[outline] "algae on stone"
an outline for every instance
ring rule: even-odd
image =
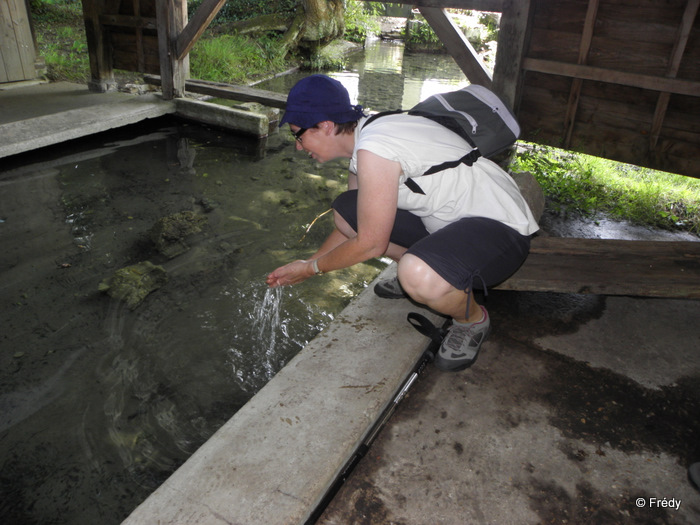
[[[146,261],[119,269],[110,277],[102,281],[99,286],[99,290],[106,293],[116,299],[124,301],[132,311],[141,304],[147,295],[164,285],[168,279],[165,269],[161,266],[157,266],[148,261]]]
[[[191,211],[184,211],[168,216],[164,217],[157,221],[151,230],[151,238],[159,252],[171,259],[187,251],[190,247],[184,240],[189,236],[201,231],[203,226],[207,221],[207,217],[199,216]]]

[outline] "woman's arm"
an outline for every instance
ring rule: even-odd
[[[319,269],[324,272],[345,268],[384,254],[388,247],[397,207],[399,178],[401,171],[399,163],[378,156],[366,150],[359,150],[358,155],[358,210],[358,231],[355,237],[342,240],[343,235],[336,230],[332,233],[318,252],[317,264]],[[267,281],[270,286],[275,286],[298,283],[313,275],[312,261],[295,261],[276,270],[269,275]],[[324,247],[328,248],[339,242],[329,251],[322,253]]]

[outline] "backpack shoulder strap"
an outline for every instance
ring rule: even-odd
[[[454,132],[465,139],[474,149],[461,158],[453,161],[449,161],[433,166],[426,171],[423,175],[430,175],[446,169],[453,168],[463,163],[470,166],[481,156],[479,150],[470,138],[456,129],[453,123],[454,119],[447,117],[441,118],[436,118],[427,114],[423,114],[409,110],[408,114],[425,117],[435,121]],[[392,111],[386,111],[377,113],[371,116],[363,123],[362,128],[369,124],[378,118],[383,116],[404,113],[406,110],[394,110]],[[404,183],[413,193],[426,194],[413,178],[408,178]]]
[[[370,116],[367,120],[363,123],[362,128],[369,124],[378,118],[383,116],[397,114],[402,113],[405,111],[400,109],[398,110],[393,110],[380,112]]]

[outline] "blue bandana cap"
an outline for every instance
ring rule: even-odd
[[[280,127],[286,123],[293,124],[302,128],[311,128],[320,122],[329,121],[340,124],[359,120],[364,115],[362,106],[351,104],[348,92],[340,82],[325,75],[315,74],[304,78],[298,81],[290,91],[287,100],[285,113],[280,123]]]

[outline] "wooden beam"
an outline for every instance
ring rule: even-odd
[[[575,64],[541,59],[525,58],[523,62],[523,70],[574,78],[578,78],[608,83],[617,84],[649,90],[697,97],[700,96],[700,82],[680,79],[674,79],[633,73]]]
[[[532,240],[530,254],[521,268],[509,279],[495,288],[502,290],[535,291],[569,293],[683,298],[700,299],[700,243],[688,241],[647,241],[549,237],[536,237]]]
[[[103,14],[98,17],[102,25],[127,28],[156,30],[157,26],[156,18],[136,16],[107,14]]]
[[[91,78],[87,85],[91,91],[104,92],[116,89],[116,84],[113,73],[112,50],[109,40],[109,33],[101,23],[99,18],[103,7],[102,2],[95,1],[82,1],[84,23],[88,48]]]
[[[178,59],[182,59],[186,54],[188,54],[197,41],[227,0],[204,0],[199,7],[187,25],[177,38],[176,51]]]
[[[244,86],[238,86],[225,83],[192,79],[188,79],[185,84],[186,91],[206,95],[243,102],[256,102],[271,107],[282,109],[286,108],[287,95],[265,90]],[[161,85],[161,78],[156,75],[144,75],[144,79],[148,84]]]
[[[679,69],[681,61],[685,52],[690,34],[700,5],[700,0],[688,0],[688,2],[680,23],[678,32],[667,71],[666,76],[670,78],[676,78]],[[650,133],[650,150],[654,150],[658,142],[670,99],[670,93],[661,93],[657,102]]]
[[[494,12],[502,12],[504,3],[510,0],[392,0],[391,3],[406,4],[418,7],[429,7],[442,9],[447,8]]]
[[[175,97],[183,96],[185,92],[185,80],[189,73],[189,63],[187,58],[179,59],[176,53],[176,44],[177,38],[187,22],[187,11],[186,0],[156,0],[156,8],[160,70],[162,82],[161,86],[164,99],[169,100]]]
[[[418,9],[433,29],[452,57],[471,83],[482,85],[489,88],[492,86],[492,76],[471,44],[444,9],[422,7]]]
[[[589,0],[589,2],[579,49],[578,64],[586,64],[590,48],[600,0]],[[564,125],[566,130],[565,134],[564,149],[569,149],[577,112],[583,80],[579,78],[573,79],[569,95]]]
[[[533,10],[531,0],[504,0],[503,5],[503,11],[500,22],[496,59],[493,78],[493,91],[501,97],[514,111],[518,105],[518,94],[522,76],[522,64],[524,53],[529,37],[529,28]]]
[[[118,14],[119,10],[122,0],[103,0],[103,7],[102,12],[106,14]],[[98,0],[85,0],[94,3],[99,3]]]
[[[135,28],[136,46],[137,65],[138,71],[144,71],[145,69],[144,49],[143,42],[143,29],[139,27]],[[140,16],[141,11],[140,0],[132,0],[133,10],[135,16]]]

